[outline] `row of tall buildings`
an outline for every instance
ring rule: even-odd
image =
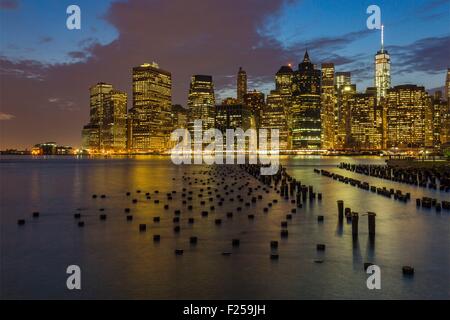
[[[279,129],[280,149],[285,150],[344,150],[437,149],[450,142],[450,69],[447,70],[445,95],[438,91],[431,95],[427,93],[424,87],[410,84],[391,87],[390,57],[382,42],[381,48],[375,56],[374,87],[369,87],[362,93],[357,91],[350,72],[336,72],[334,63],[322,63],[320,69],[312,62],[307,51],[296,71],[290,65],[281,67],[275,75],[275,88],[266,97],[263,92],[247,90],[247,74],[241,67],[237,73],[236,97],[224,99],[221,103],[216,103],[213,79],[211,75],[195,75],[191,77],[187,108],[171,103],[171,73],[160,68],[156,63],[146,64],[133,68],[132,108],[127,111],[127,94],[117,90],[110,84],[99,83],[90,88],[90,121],[83,129],[83,148],[96,152],[163,152],[171,149],[170,133],[176,128],[186,128],[195,135],[194,120],[202,120],[202,132],[213,127],[223,131],[228,128]]]
[[[94,152],[148,152],[152,151],[161,152],[169,148],[169,141],[173,126],[176,126],[173,115],[173,110],[177,113],[182,111],[171,104],[171,90],[172,86],[171,73],[159,68],[156,63],[144,64],[134,68],[132,73],[133,93],[131,110],[127,108],[128,97],[126,93],[115,89],[112,84],[98,83],[90,88],[90,122],[82,128],[82,142],[83,148]]]

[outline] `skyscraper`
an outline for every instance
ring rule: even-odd
[[[112,90],[110,93],[110,98],[106,106],[106,111],[102,131],[103,147],[105,150],[117,152],[125,152],[127,144],[127,94],[117,90]]]
[[[450,111],[450,68],[448,68],[447,71],[445,85],[445,98],[447,101],[447,102],[449,109],[449,113]]]
[[[88,150],[93,153],[101,151],[100,150],[100,127],[95,124],[89,123],[82,127],[82,148],[86,150]]]
[[[281,93],[277,90],[272,90],[267,97],[267,101],[262,111],[261,116],[261,128],[269,130],[275,129],[279,129],[279,146],[280,150],[285,150],[289,149],[289,136],[288,119],[286,115],[286,95]],[[268,133],[268,146],[271,142],[271,136],[269,131]]]
[[[263,110],[265,103],[265,94],[259,91],[253,90],[254,91],[250,91],[244,95],[244,103],[243,103],[250,111],[252,115],[252,127],[259,129],[261,125],[261,114]]]
[[[277,72],[275,78],[275,85],[276,85],[275,89],[279,94],[286,95],[291,95],[292,93],[292,85],[294,73],[291,67],[289,66],[282,66]]]
[[[240,103],[238,101],[237,98],[229,97],[227,97],[223,99],[222,100],[221,104],[224,105],[236,105]]]
[[[441,123],[440,140],[441,145],[442,145],[450,143],[450,68],[448,68],[447,71],[445,87],[445,99],[447,100],[447,104],[442,115]]]
[[[336,89],[338,90],[343,86],[347,85],[351,85],[351,73],[349,72],[336,72],[335,76],[336,80]]]
[[[351,102],[353,97],[356,93],[356,85],[352,84],[345,84],[340,87],[337,91],[337,98],[336,96],[337,103],[336,110],[337,108],[337,113],[335,121],[336,123],[336,136],[334,142],[335,143],[334,148],[339,150],[346,149],[351,147]]]
[[[188,119],[188,110],[182,106],[178,104],[174,104],[176,105],[172,105],[172,115],[171,113],[172,118],[172,122],[174,130],[180,128],[187,128]]]
[[[127,108],[127,94],[120,91],[115,90],[111,84],[100,82],[90,88],[90,120],[88,124],[83,127],[82,136],[82,144],[84,149],[88,149],[92,152],[107,151],[125,151],[126,147],[126,130]]]
[[[292,132],[292,149],[319,149],[321,146],[321,106],[320,102],[321,88],[321,71],[315,68],[310,59],[307,50],[304,56],[303,62],[299,64],[298,71],[294,72],[293,83],[293,94],[290,115],[291,113],[290,129]]]
[[[239,103],[243,103],[243,100],[244,96],[247,92],[247,75],[245,71],[240,67],[238,72],[237,79],[237,99]]]
[[[414,85],[400,85],[388,90],[386,99],[387,107],[387,148],[421,148],[425,146],[425,136],[426,132],[425,121],[425,115],[428,108],[430,108],[430,100],[424,88]]]
[[[275,90],[270,93],[271,97],[267,99],[267,103],[270,103],[270,107],[267,109],[269,113],[276,114],[282,109],[284,110],[285,117],[284,121],[280,122],[281,127],[279,128],[280,132],[280,148],[285,149],[292,149],[292,138],[291,133],[292,115],[291,111],[292,101],[292,95],[294,76],[294,72],[290,65],[281,66],[275,76]],[[286,130],[286,142],[284,143],[283,139],[284,139],[283,135]],[[284,127],[285,123],[287,127]]]
[[[448,111],[443,114],[441,121],[440,141],[441,146],[446,145],[447,149],[450,142],[450,112]]]
[[[336,105],[335,82],[335,69],[333,63],[322,63],[322,86],[321,84],[322,91],[321,95],[322,119],[322,131],[323,135],[322,142],[322,147],[326,149],[334,149],[334,142],[337,128],[336,123]]]
[[[227,129],[235,129],[240,128],[245,131],[251,127],[251,117],[252,115],[250,109],[246,105],[240,104],[232,105],[230,104],[222,105],[216,105],[215,118],[215,127],[221,131],[225,135]]]
[[[252,127],[252,114],[250,110],[246,105],[240,104],[222,104],[220,105],[216,105],[215,110],[215,127],[222,132],[223,136],[223,147],[225,150],[227,141],[226,132],[227,129],[234,129],[241,128],[244,132]],[[245,144],[247,147],[250,140],[246,139]]]
[[[112,84],[102,83],[104,82],[99,82],[90,88],[90,123],[95,124],[102,126],[105,119],[106,111],[107,106],[109,102],[113,88]]]
[[[321,70],[315,68],[315,65],[311,61],[309,57],[308,51],[306,49],[303,60],[298,66],[298,70],[294,72],[293,80],[293,84],[292,91],[294,95],[300,95],[304,94],[315,95],[320,95],[321,89]]]
[[[377,89],[377,102],[380,103],[381,99],[386,97],[387,91],[390,87],[391,83],[390,72],[390,56],[384,48],[384,27],[382,24],[381,29],[381,48],[375,56],[375,80],[374,82]]]
[[[215,103],[214,86],[212,76],[206,75],[193,75],[191,78],[190,87],[188,97],[188,128],[193,138],[196,133],[201,135],[202,132],[214,127],[215,117]],[[198,128],[197,132],[194,123],[197,119],[202,121],[202,128]]]
[[[382,148],[382,121],[381,117],[382,115],[377,105],[376,99],[376,95],[369,93],[358,93],[351,95],[347,101],[349,103],[350,119],[350,136],[348,140],[349,147],[356,150],[378,150]]]
[[[171,83],[172,85],[171,73],[159,68],[158,64],[154,63],[150,64],[146,63],[133,68],[133,106],[130,112],[131,116],[130,135],[132,140],[131,147],[134,152],[158,152],[167,150],[170,144],[171,122]]]
[[[427,110],[425,114],[426,126],[426,146],[435,149],[439,149],[441,144],[441,135],[443,127],[445,116],[448,110],[447,102],[443,99],[441,91],[436,91],[432,97],[429,97],[430,101],[430,106]]]
[[[103,149],[103,125],[105,117],[106,108],[110,98],[110,94],[113,89],[113,85],[101,82],[100,82],[89,88],[90,98],[89,100],[90,104],[90,114],[89,123],[83,127],[82,134],[82,147],[91,151],[92,152],[97,152]]]

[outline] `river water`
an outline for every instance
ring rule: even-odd
[[[1,188],[0,210],[1,246],[0,292],[2,299],[224,299],[450,299],[450,212],[416,208],[415,199],[424,196],[436,198],[440,201],[450,198],[450,194],[352,173],[335,167],[341,162],[384,164],[384,159],[377,157],[326,157],[310,156],[282,157],[281,162],[292,176],[324,195],[322,200],[306,201],[288,223],[289,237],[280,240],[280,223],[295,205],[279,197],[273,190],[268,194],[255,190],[264,197],[248,207],[225,196],[224,184],[236,183],[234,197],[239,193],[246,199],[247,193],[237,189],[238,185],[248,182],[254,189],[261,183],[249,176],[235,181],[231,175],[222,184],[201,172],[212,169],[206,166],[176,166],[165,156],[142,156],[130,158],[93,159],[64,157],[42,158],[2,156],[0,160]],[[411,202],[403,203],[313,173],[313,168],[324,169],[368,182],[377,186],[398,189],[411,193]],[[343,229],[338,227],[336,200],[344,200],[345,206],[360,213],[358,238],[354,240],[351,234],[351,225],[344,223]],[[381,290],[369,290],[366,285],[367,275],[364,270],[364,262],[376,263],[381,269]],[[68,290],[66,286],[66,267],[77,264],[81,269],[81,290]],[[368,241],[367,211],[377,212],[375,242]],[[193,210],[189,211],[182,203],[182,187],[193,192]],[[270,240],[279,240],[279,260],[270,260]],[[181,232],[173,233],[175,209],[181,209],[180,222]],[[402,276],[403,265],[414,266],[414,277]],[[211,187],[215,210],[210,210],[206,192],[207,186]],[[74,213],[81,213],[85,226],[79,228]],[[263,209],[273,199],[280,199],[265,214]],[[133,221],[126,221],[125,207],[130,207]],[[240,246],[234,249],[230,243],[233,238],[240,238]],[[222,207],[217,204],[216,193],[226,198]],[[198,245],[189,245],[189,236],[198,236]],[[315,250],[318,243],[326,244],[326,250],[322,252]],[[147,232],[139,232],[139,223],[148,224]],[[93,199],[92,194],[106,194],[106,199]],[[162,236],[159,243],[152,242],[154,233]],[[199,179],[190,185],[182,176]],[[166,193],[176,191],[172,200],[167,200]],[[184,249],[181,257],[174,254],[174,249]],[[99,219],[99,213],[107,214],[106,222]],[[201,217],[201,210],[209,210],[208,217]],[[31,218],[34,211],[40,211],[40,218]],[[324,215],[324,223],[318,223],[317,215]],[[25,225],[18,226],[17,219],[26,219]],[[162,217],[159,223],[152,222],[155,216]],[[195,217],[194,225],[187,222],[189,217]],[[217,217],[222,219],[222,225],[214,224]],[[228,211],[233,211],[233,218],[225,217]],[[247,218],[248,213],[256,215],[253,220]],[[150,192],[151,200],[146,199],[145,192]],[[139,200],[134,205],[130,200],[134,198]],[[236,210],[238,206],[244,207],[240,213]],[[197,198],[200,192],[207,198]],[[222,255],[225,250],[232,255]]]

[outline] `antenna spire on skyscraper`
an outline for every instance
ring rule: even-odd
[[[381,24],[381,48],[375,56],[375,86],[377,89],[377,101],[380,102],[382,98],[386,98],[387,91],[390,87],[391,82],[390,75],[390,57],[388,53],[384,48],[384,26],[385,25]]]
[[[308,49],[306,49],[305,52],[303,62],[310,62],[309,54],[308,53]]]

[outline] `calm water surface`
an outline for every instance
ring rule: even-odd
[[[226,201],[221,208],[214,199],[217,209],[206,218],[200,216],[202,208],[196,194],[209,185],[190,185],[182,179],[183,173],[202,180],[208,177],[195,173],[209,168],[204,166],[174,166],[167,157],[145,156],[134,158],[99,159],[0,157],[1,191],[0,207],[1,243],[0,296],[4,299],[91,298],[115,299],[296,299],[450,299],[450,213],[416,208],[415,197],[429,196],[441,200],[450,199],[450,194],[364,176],[339,169],[335,165],[344,162],[384,164],[384,159],[375,157],[359,158],[333,157],[285,157],[281,160],[290,174],[323,194],[323,201],[307,202],[289,223],[289,238],[280,240],[280,223],[295,205],[282,200],[264,214],[263,209],[271,199],[280,197],[273,192],[247,210],[242,203]],[[400,189],[411,194],[412,201],[405,204],[314,174],[313,168],[325,169],[362,180],[381,187]],[[360,213],[359,236],[356,242],[352,240],[350,224],[337,228],[337,199],[343,199],[346,206]],[[373,262],[381,267],[382,290],[367,290],[363,262]],[[69,291],[66,287],[66,267],[72,264],[80,265],[82,272],[82,291]],[[375,243],[369,243],[366,211],[377,212]],[[194,210],[189,212],[181,202],[181,191],[183,187],[194,191]],[[270,261],[270,240],[279,240],[279,261]],[[173,232],[174,209],[182,209],[179,235]],[[413,278],[402,277],[402,265],[411,265],[417,270]],[[84,228],[79,228],[73,215],[80,211],[86,224]],[[135,219],[131,222],[125,221],[124,207],[130,207]],[[147,223],[149,227],[145,234],[138,231],[138,223]],[[107,221],[99,221],[99,208],[105,208]],[[231,238],[240,238],[240,248],[231,248]],[[316,243],[326,243],[326,251],[321,253],[316,251]],[[200,240],[195,247],[189,244],[189,236],[197,236]],[[174,248],[184,248],[184,256],[174,256]],[[155,244],[152,240],[153,234],[161,234],[161,243]],[[166,192],[177,191],[172,201],[166,200]],[[94,193],[107,195],[106,199],[91,199]],[[325,223],[317,224],[317,215],[325,215]],[[233,219],[226,219],[226,211],[235,211]],[[25,226],[16,225],[19,218],[27,219]],[[38,219],[31,218],[33,210],[42,214]],[[215,218],[223,218],[221,227],[214,224]],[[153,216],[161,216],[161,223],[153,223]],[[193,226],[187,223],[188,217],[196,217]],[[246,218],[249,212],[256,214],[253,221]],[[222,186],[211,183],[213,189],[217,187],[223,196]],[[232,256],[221,256],[222,251],[232,251]],[[152,200],[145,200],[145,192],[151,192]],[[250,185],[256,187],[259,182],[250,178]],[[235,212],[238,205],[245,208],[241,213]],[[131,204],[131,198],[140,199],[137,204]],[[169,211],[162,208],[167,202],[170,206]],[[323,264],[313,263],[317,259],[323,259]],[[127,191],[133,192],[131,197],[124,196]],[[155,204],[153,199],[161,199],[161,204]]]

